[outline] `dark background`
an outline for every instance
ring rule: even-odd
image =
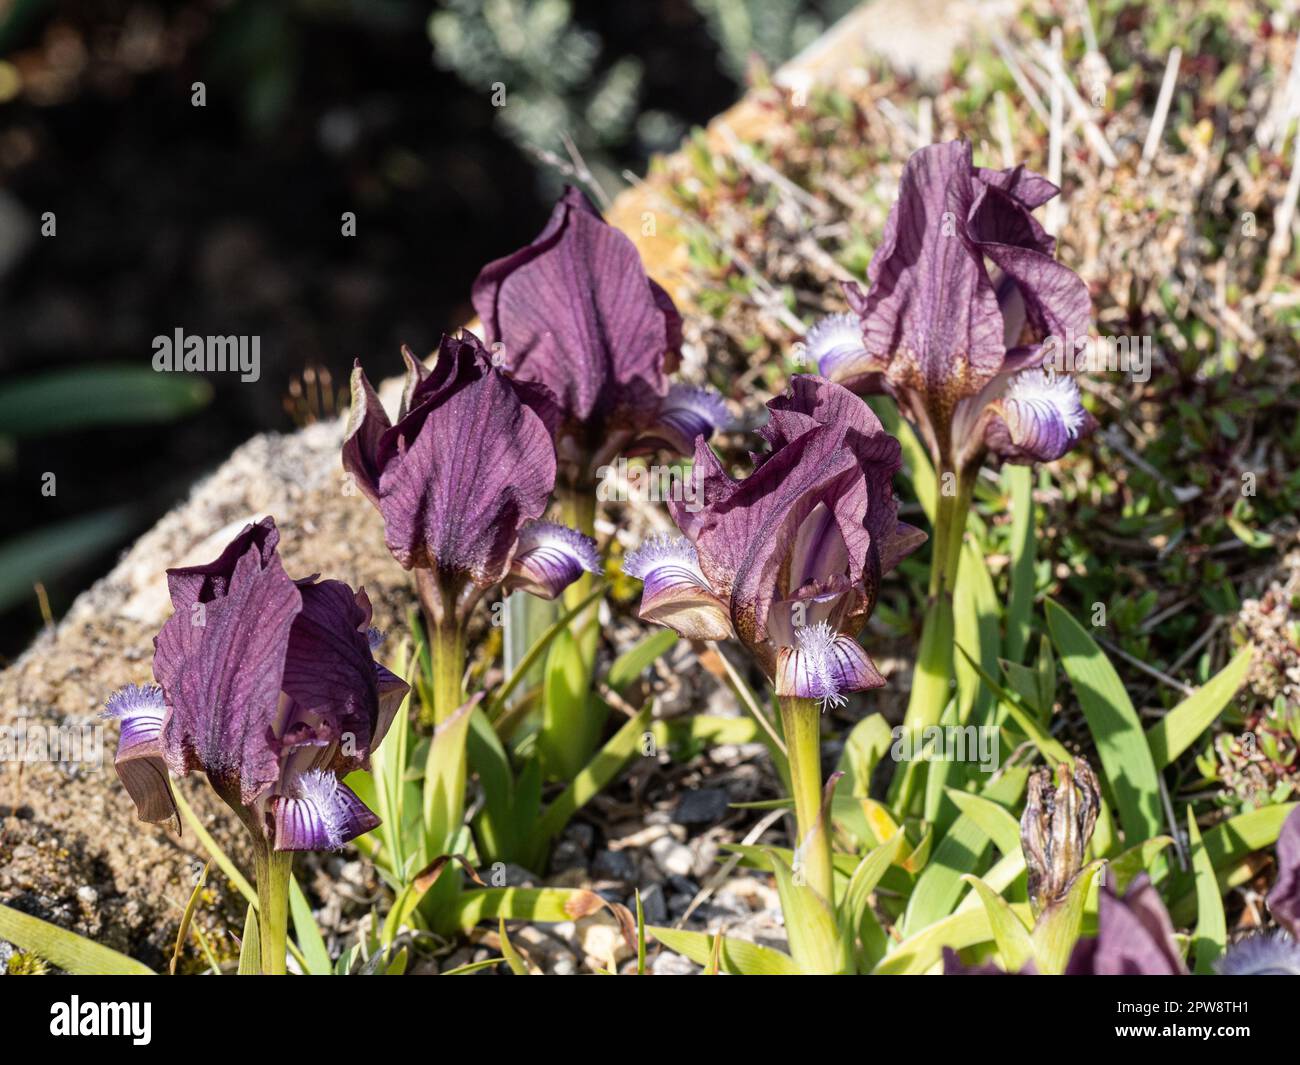
[[[344,387],[352,358],[363,357],[376,379],[400,369],[399,345],[430,351],[441,332],[470,318],[469,285],[482,264],[529,240],[546,219],[556,176],[503,133],[486,93],[435,62],[427,3],[60,3],[0,0],[0,86],[21,79],[0,114],[0,388],[58,368],[151,365],[153,337],[183,327],[187,333],[261,336],[261,379],[254,385],[211,374],[212,399],[199,410],[162,422],[16,433],[0,421],[0,562],[21,597],[0,605],[0,664],[22,650],[43,622],[35,583],[47,590],[53,618],[143,530],[240,443],[261,430],[290,430],[330,404],[328,397],[293,415],[285,405],[293,379],[322,367],[332,375],[331,396]],[[703,19],[688,0],[616,4],[590,0],[573,5],[574,24],[601,39],[594,77],[628,55],[643,67],[636,106],[675,115],[683,128],[709,120],[741,91]],[[633,134],[605,149],[606,165],[643,171],[651,144]],[[78,546],[39,558],[55,541],[49,531],[83,519],[91,524]],[[57,236],[38,235],[44,211],[55,212]],[[357,214],[357,237],[340,235],[344,211]],[[206,107],[191,105],[191,85],[206,86]],[[57,474],[57,495],[41,494],[45,472]]]

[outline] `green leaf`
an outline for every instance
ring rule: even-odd
[[[1213,863],[1206,849],[1192,809],[1189,804],[1187,811],[1189,840],[1198,906],[1198,913],[1195,936],[1192,943],[1196,974],[1213,974],[1216,960],[1222,955],[1226,945],[1227,929],[1223,903]]]
[[[0,543],[0,610],[4,610],[32,595],[36,582],[50,582],[88,559],[113,547],[127,538],[136,524],[135,511],[131,506],[121,506],[40,527]]]
[[[1254,649],[1253,645],[1247,643],[1220,672],[1172,709],[1146,732],[1146,740],[1157,768],[1161,769],[1171,764],[1213,723],[1243,684],[1248,673]]]
[[[528,967],[509,939],[504,918],[499,918],[499,936],[502,953],[513,975],[529,976]]]
[[[802,971],[791,957],[779,951],[743,940],[723,937],[719,956],[722,969],[731,975],[799,975]],[[714,937],[708,934],[650,925],[648,932],[659,942],[669,949],[703,966],[708,966],[713,955]]]
[[[1155,858],[1163,850],[1174,843],[1173,837],[1162,835],[1143,842],[1108,860],[1108,876],[1115,892],[1121,896],[1125,893],[1130,882],[1142,872],[1152,873]]]
[[[546,922],[560,922],[571,921],[601,905],[599,897],[584,889],[550,888],[473,888],[464,890],[456,900],[456,923],[466,933],[482,920],[498,918]]]
[[[239,975],[261,975],[262,968],[260,950],[259,924],[255,909],[251,904],[247,907],[237,971]]]
[[[1127,841],[1131,844],[1157,835],[1162,825],[1157,770],[1140,721],[1116,671],[1086,630],[1056,602],[1046,600],[1047,625],[1065,670],[1071,680],[1099,754],[1109,788],[1114,797]]]
[[[57,967],[75,975],[156,975],[151,969],[132,958],[51,923],[0,904],[0,938],[35,954]]]
[[[999,852],[1005,855],[1019,853],[1021,849],[1020,829],[1018,821],[1005,807],[985,797],[971,793],[948,788],[948,796],[960,810],[972,820],[993,843]]]
[[[1019,697],[1002,686],[976,662],[962,646],[958,645],[955,650],[980,675],[981,679],[995,694],[1012,719],[1049,762],[1055,764],[1069,761],[1071,757],[1068,750],[1039,724],[1033,711],[1026,707]]]
[[[978,872],[991,836],[971,815],[963,812],[953,823],[936,849],[933,857],[917,882],[901,923],[903,934],[909,937],[949,914],[962,894],[962,875]],[[986,799],[1006,807],[1011,807],[1019,800],[1027,782],[1028,770],[1022,767],[1011,767],[988,785],[983,794]]]
[[[56,370],[0,386],[0,424],[9,435],[33,437],[103,426],[161,423],[177,420],[205,406],[212,397],[212,386],[201,376],[182,373],[161,373],[140,367],[98,366]]]
[[[791,955],[805,974],[832,975],[847,973],[849,965],[849,949],[840,932],[831,903],[811,887],[797,879],[791,869],[779,855],[769,851],[769,857],[774,875],[788,937]]]
[[[992,931],[987,911],[978,901],[979,897],[972,892],[972,898],[976,900],[973,906],[956,912],[932,924],[897,944],[872,972],[877,975],[921,974],[927,972],[941,961],[943,947],[959,950],[992,940]]]
[[[644,637],[628,650],[615,659],[608,672],[606,682],[614,691],[623,694],[639,678],[643,671],[674,646],[678,640],[677,634],[671,629],[661,629]]]
[[[590,593],[547,628],[525,655],[506,682],[500,686],[485,708],[489,721],[495,721],[502,711],[508,698],[518,683],[528,675],[534,666],[562,633],[572,638],[568,630],[570,622],[588,606],[606,592],[606,584],[597,585]]]
[[[1050,906],[1040,916],[1033,931],[1035,957],[1039,971],[1046,975],[1059,975],[1065,971],[1070,955],[1081,932],[1086,903],[1096,875],[1104,865],[1101,861],[1094,861],[1082,869],[1076,877],[1064,899]]]
[[[1214,868],[1220,888],[1226,891],[1232,870],[1244,859],[1254,852],[1274,845],[1288,814],[1300,804],[1292,802],[1272,805],[1237,815],[1206,830],[1202,842]],[[1178,900],[1171,908],[1171,915],[1178,926],[1188,924],[1193,918],[1196,908],[1194,872],[1176,873],[1169,896]]]
[[[853,873],[841,904],[844,923],[851,929],[860,929],[864,914],[869,911],[870,896],[892,864],[897,860],[905,837],[903,831],[897,831],[891,839],[868,852],[862,859]]]
[[[1032,492],[1033,472],[1030,466],[1007,464],[1003,469],[1003,478],[1009,490],[1012,520],[1010,535],[1011,566],[1010,571],[1010,595],[1006,613],[1006,639],[1005,654],[1008,660],[1017,665],[1022,663],[1030,632],[1035,588],[1035,554],[1036,544]]]
[[[597,742],[607,714],[607,705],[593,693],[588,665],[582,653],[582,645],[570,631],[566,630],[555,637],[547,658],[543,690],[542,725],[537,737],[537,749],[548,779],[572,780],[582,767],[579,759],[586,758]]]
[[[291,875],[290,884],[289,906],[296,940],[303,954],[306,972],[311,975],[330,975],[333,967],[328,951],[308,902],[296,878]]]
[[[973,888],[980,898],[988,917],[990,927],[1005,969],[1013,973],[1020,972],[1034,957],[1034,944],[1029,930],[1004,899],[977,876],[966,875],[961,878]]]
[[[581,771],[574,776],[570,784],[547,809],[540,822],[539,831],[548,840],[558,836],[575,812],[588,802],[611,782],[636,753],[652,719],[654,704],[650,703],[625,723]]]

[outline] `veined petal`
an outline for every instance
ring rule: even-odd
[[[856,640],[837,632],[827,623],[798,628],[795,633],[795,646],[782,647],[778,656],[775,683],[776,695],[819,700],[823,707],[843,705],[846,701],[843,693],[870,689],[883,686],[885,681]]]
[[[279,752],[274,737],[291,628],[303,607],[303,595],[284,571],[276,550],[278,532],[271,518],[245,528],[214,563],[167,571],[175,611],[155,639],[154,676],[165,692],[170,711],[162,731],[162,748],[170,770],[179,776],[201,768],[222,796],[250,807],[280,776]]]
[[[581,190],[569,187],[556,204],[545,228],[531,244],[485,266],[472,286],[472,300],[490,343],[501,342],[506,367],[519,379],[544,383],[557,398],[569,423],[589,423],[620,414],[643,426],[650,423],[667,388],[664,357],[680,343],[680,318],[666,293],[649,279],[634,244],[624,233],[606,223]]]
[[[136,806],[139,819],[151,823],[160,823],[175,819],[179,831],[179,818],[161,745],[161,732],[167,712],[162,689],[156,685],[129,685],[111,694],[106,703],[105,716],[115,718],[120,722],[120,736],[114,764],[118,776]]]
[[[378,505],[385,519],[386,545],[404,568],[427,569],[487,588],[503,578],[522,523],[542,515],[555,479],[555,451],[545,422],[503,372],[493,366],[486,352],[471,334],[458,338],[444,337],[434,369],[414,387],[411,410],[384,435],[379,451],[387,458],[380,473]]]
[[[274,847],[276,851],[337,850],[350,840],[380,825],[380,820],[332,771],[317,769],[303,773],[290,782],[291,793],[275,795],[270,803],[274,826]]]
[[[730,424],[731,418],[723,397],[712,389],[674,382],[659,408],[658,419],[637,441],[629,453],[647,452],[662,446],[678,454],[689,454],[693,451],[696,439],[702,436],[707,440],[714,432]]]
[[[351,398],[342,451],[342,464],[365,496],[377,507],[379,502],[379,479],[382,469],[381,440],[392,426],[386,413],[357,359],[351,375]]]
[[[1049,375],[1040,370],[1026,370],[1012,378],[1005,395],[991,405],[995,413],[985,434],[989,449],[1005,459],[1015,462],[1054,461],[1067,452],[1074,442],[1093,428],[1096,423],[1083,407],[1077,382],[1071,375]]]
[[[622,568],[625,574],[644,581],[644,588],[639,618],[668,626],[687,638],[706,640],[720,640],[730,638],[732,631],[726,605],[713,591],[700,569],[695,547],[686,538],[653,538],[625,557]]]
[[[517,549],[502,587],[508,592],[520,589],[545,599],[554,599],[584,572],[601,573],[602,569],[594,540],[568,527],[553,522],[533,521],[521,529]]]
[[[1276,845],[1278,876],[1267,897],[1269,910],[1275,920],[1289,931],[1294,938],[1300,939],[1300,807],[1290,813],[1284,823]]]
[[[813,325],[805,335],[806,355],[820,375],[836,382],[847,381],[867,372],[879,372],[884,367],[869,356],[863,342],[861,321],[855,313],[847,312],[826,316]]]

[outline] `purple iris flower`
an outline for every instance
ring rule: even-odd
[[[531,244],[485,266],[474,283],[472,297],[487,339],[516,379],[541,384],[557,398],[561,414],[557,437],[562,483],[582,485],[594,480],[596,470],[620,454],[636,454],[663,447],[686,454],[699,434],[706,436],[729,420],[721,398],[709,390],[669,384],[667,375],[676,368],[682,337],[682,321],[667,292],[647,276],[637,250],[626,235],[606,223],[582,191],[569,186],[558,201],[545,228]]]
[[[128,686],[109,698],[106,711],[122,723],[115,766],[143,821],[159,823],[177,816],[168,776],[199,770],[252,831],[277,851],[335,849],[380,823],[341,779],[349,772],[368,765],[407,692],[407,685],[373,659],[370,637],[371,608],[366,595],[338,581],[288,578],[277,554],[279,534],[271,517],[245,528],[213,563],[167,571],[174,613],[155,638],[154,675],[158,685]]]
[[[343,465],[384,518],[387,547],[403,567],[421,574],[421,594],[434,624],[463,627],[473,606],[493,586],[518,587],[552,599],[583,571],[600,571],[593,541],[573,531],[540,522],[555,482],[556,460],[552,436],[560,415],[553,399],[542,387],[513,379],[495,365],[478,339],[467,333],[458,338],[444,336],[432,371],[406,351],[407,379],[396,423],[392,423],[358,363],[352,377],[352,406],[343,449]]]
[[[769,402],[770,420],[761,431],[770,448],[744,480],[733,481],[702,437],[695,442],[695,465],[703,474],[703,508],[694,511],[682,503],[669,503],[682,538],[651,540],[625,558],[624,572],[645,582],[640,616],[697,639],[739,638],[776,685],[777,694],[841,703],[844,693],[880,686],[885,682],[855,639],[874,607],[882,576],[925,539],[924,534],[898,521],[891,480],[901,466],[900,447],[865,405],[845,389],[822,378],[796,375],[786,393]]]
[[[971,145],[961,141],[923,147],[909,159],[881,241],[869,267],[870,289],[864,293],[855,283],[844,286],[853,313],[832,316],[813,327],[807,337],[808,352],[823,375],[861,393],[889,393],[919,430],[940,469],[967,470],[988,452],[1008,462],[1055,461],[1096,425],[1083,408],[1075,379],[1046,365],[1054,344],[1070,352],[1088,335],[1090,298],[1084,281],[1053,258],[1055,243],[1031,213],[1060,191],[1048,181],[1022,167],[999,171],[973,167]]]
[[[1095,938],[1081,939],[1075,947],[1066,970],[1067,975],[1183,975],[1187,972],[1168,911],[1147,874],[1142,873],[1133,880],[1123,896],[1119,896],[1107,884],[1103,884],[1099,895],[1098,934]]]

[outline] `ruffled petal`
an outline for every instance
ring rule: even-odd
[[[161,745],[161,735],[167,710],[162,689],[155,685],[138,686],[130,684],[112,694],[105,704],[105,716],[117,719],[120,724],[120,736],[114,764],[118,776],[136,806],[139,820],[152,823],[175,821],[179,832],[179,818]]]
[[[274,828],[274,850],[279,851],[332,851],[381,824],[380,820],[332,771],[316,769],[302,774],[290,782],[291,792],[272,797],[270,807]]]
[[[545,599],[554,599],[585,572],[601,573],[602,569],[594,540],[568,527],[551,522],[537,521],[528,524],[521,530],[516,553],[503,586],[505,591],[523,590]]]
[[[886,683],[856,640],[837,632],[827,623],[798,628],[795,633],[796,645],[782,647],[778,655],[774,689],[779,696],[815,699],[824,707],[843,705],[846,701],[844,693],[880,687]]]
[[[685,538],[653,538],[626,556],[622,566],[624,574],[644,581],[643,595],[638,617],[668,626],[687,638],[705,640],[724,640],[733,634],[725,604],[713,591],[700,569],[695,547]]]

